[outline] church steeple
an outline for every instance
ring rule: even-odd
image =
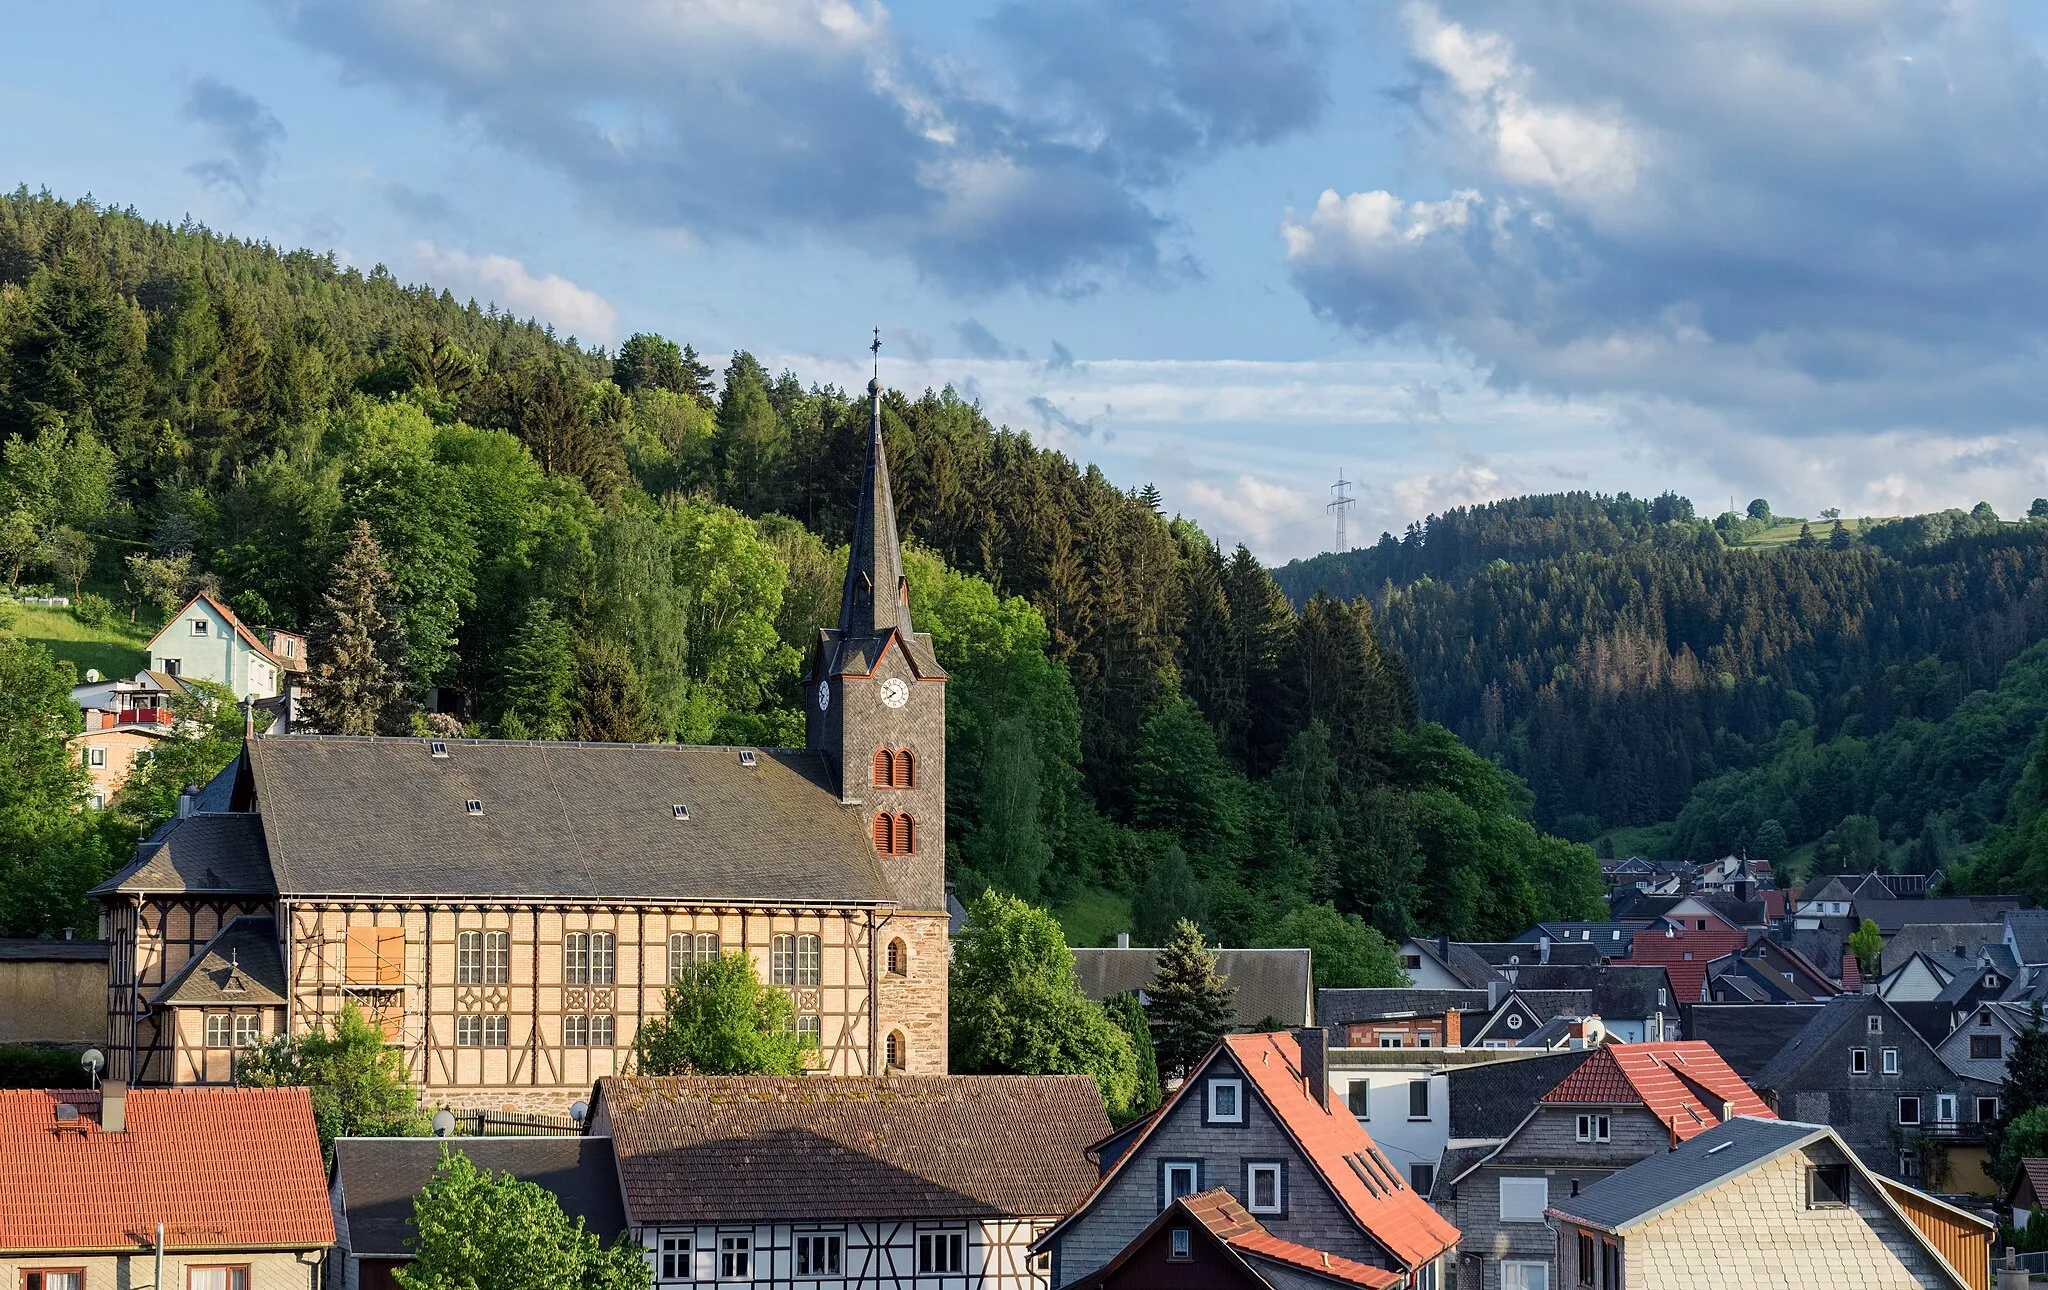
[[[870,397],[870,422],[864,470],[852,536],[838,628],[843,637],[881,635],[895,629],[907,636],[913,633],[880,413],[879,328],[870,347],[876,357],[876,369],[867,389]]]

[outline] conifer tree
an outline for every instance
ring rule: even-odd
[[[1157,1108],[1163,1100],[1156,1050],[1152,1039],[1150,1022],[1136,993],[1122,992],[1105,1001],[1104,1008],[1109,1017],[1125,1034],[1137,1059],[1138,1087],[1120,1123],[1142,1117]]]
[[[571,731],[571,695],[578,682],[578,666],[569,625],[554,616],[551,603],[545,598],[532,599],[508,652],[499,687],[498,728],[507,738],[566,739]]]
[[[1183,918],[1160,954],[1155,976],[1147,988],[1149,1018],[1156,1031],[1156,1046],[1161,1074],[1169,1078],[1183,1078],[1229,1028],[1236,991],[1218,974],[1216,954],[1205,946],[1199,926]]]
[[[402,632],[389,610],[391,582],[382,550],[365,519],[356,522],[347,551],[336,565],[307,642],[314,673],[302,714],[304,722],[322,733],[356,735],[400,732],[408,726],[410,712],[404,680]]]
[[[628,650],[612,641],[596,640],[578,649],[578,674],[572,720],[572,736],[579,741],[594,742],[646,743],[657,738],[643,687]]]

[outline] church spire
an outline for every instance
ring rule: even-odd
[[[865,465],[852,536],[838,628],[842,636],[878,635],[895,628],[907,635],[913,631],[881,423],[879,365],[879,328],[870,347],[875,356],[875,371],[867,389],[870,397],[870,422]]]

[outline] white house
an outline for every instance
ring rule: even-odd
[[[175,678],[211,680],[226,687],[239,699],[269,699],[279,694],[285,674],[305,669],[305,640],[293,632],[271,631],[267,641],[241,622],[224,604],[201,592],[174,614],[147,644],[151,669]]]

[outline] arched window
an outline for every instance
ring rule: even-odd
[[[797,985],[797,939],[794,935],[781,934],[771,937],[771,985]]]
[[[908,813],[898,813],[893,816],[886,811],[875,815],[873,826],[873,838],[877,853],[883,855],[909,855],[915,852],[915,829],[913,817]]]
[[[590,940],[590,983],[596,985],[610,985],[615,983],[615,938],[612,933],[591,933]]]
[[[888,1069],[897,1070],[904,1069],[907,1045],[901,1033],[892,1031],[885,1040],[885,1065]]]
[[[564,936],[564,983],[572,985],[586,985],[590,983],[590,935],[584,932],[570,932]]]
[[[796,984],[800,986],[818,986],[821,981],[821,941],[817,935],[798,935],[796,939]]]
[[[907,974],[907,950],[902,939],[893,939],[886,948],[886,970],[889,974],[899,976]]]
[[[875,751],[872,767],[872,782],[875,787],[892,787],[894,783],[894,757],[891,750],[885,748]]]
[[[509,984],[509,933],[502,931],[488,931],[483,934],[483,982],[487,984]]]
[[[669,942],[670,972],[672,979],[679,979],[685,971],[693,966],[711,963],[719,957],[720,947],[717,933],[694,933],[680,932],[672,935]]]
[[[892,786],[899,789],[914,788],[914,762],[912,753],[906,749],[898,749],[894,759],[894,775]]]
[[[483,970],[483,937],[480,931],[462,931],[457,934],[456,951],[456,979],[458,984],[473,984],[481,982]]]

